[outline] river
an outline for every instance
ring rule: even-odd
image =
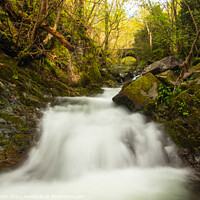
[[[193,200],[195,197],[192,187],[191,180],[194,176],[191,170],[183,167],[181,162],[176,153],[176,147],[170,140],[161,125],[152,122],[148,122],[145,117],[138,113],[132,113],[122,107],[116,106],[112,101],[112,97],[120,90],[104,88],[104,93],[95,97],[63,97],[57,98],[56,106],[50,107],[45,111],[39,127],[41,132],[41,137],[37,145],[31,150],[28,158],[22,166],[14,170],[0,175],[0,199],[51,199],[55,200],[59,199],[72,200],[82,199],[85,200]]]

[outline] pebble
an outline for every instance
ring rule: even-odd
[[[0,124],[2,125],[6,125],[7,123],[7,121],[5,119],[1,118],[0,119]]]
[[[26,118],[27,117],[23,116],[19,118],[21,119],[21,120],[25,122],[26,122]]]
[[[4,134],[3,135],[12,133],[13,132],[9,129],[5,128],[0,128],[0,134]]]

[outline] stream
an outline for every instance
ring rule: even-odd
[[[120,89],[113,89],[105,88],[104,93],[95,97],[57,97],[55,106],[51,106],[45,111],[39,127],[41,133],[41,137],[37,145],[30,151],[29,156],[23,165],[12,171],[0,175],[0,199],[42,199],[89,200],[189,200],[198,199],[195,195],[192,185],[194,177],[192,170],[182,167],[182,164],[176,153],[177,149],[168,137],[162,126],[153,122],[148,122],[145,117],[138,113],[131,113],[123,107],[117,106],[112,102],[112,98]]]

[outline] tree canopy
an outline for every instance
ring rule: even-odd
[[[184,60],[189,55],[193,43],[199,31],[200,18],[199,12],[200,4],[198,0],[172,0],[164,1],[142,0],[92,0],[94,1],[78,0],[2,0],[0,3],[0,35],[1,49],[8,54],[16,58],[19,62],[23,63],[32,58],[39,58],[42,56],[52,56],[52,51],[58,44],[64,46],[69,52],[75,58],[81,63],[85,65],[82,57],[95,54],[94,58],[100,56],[102,64],[106,64],[108,58],[114,58],[116,63],[120,57],[118,53],[120,49],[132,48],[135,53],[138,60],[144,63],[157,60],[169,55],[176,55]],[[193,46],[192,57],[194,58],[199,56],[199,50],[200,44],[198,39]],[[132,7],[136,7],[134,14],[132,10]]]

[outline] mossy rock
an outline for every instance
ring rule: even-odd
[[[127,86],[122,89],[119,94],[116,95],[113,99],[114,102],[120,105],[124,105],[130,109],[131,111],[135,111],[143,109],[148,103],[153,101],[154,100],[155,100],[158,95],[158,86],[160,83],[160,82],[155,76],[150,73],[147,74],[141,77]]]
[[[126,56],[128,57],[124,57],[121,61],[121,64],[124,66],[132,66],[136,65],[137,60],[136,59],[136,58],[130,56]]]

